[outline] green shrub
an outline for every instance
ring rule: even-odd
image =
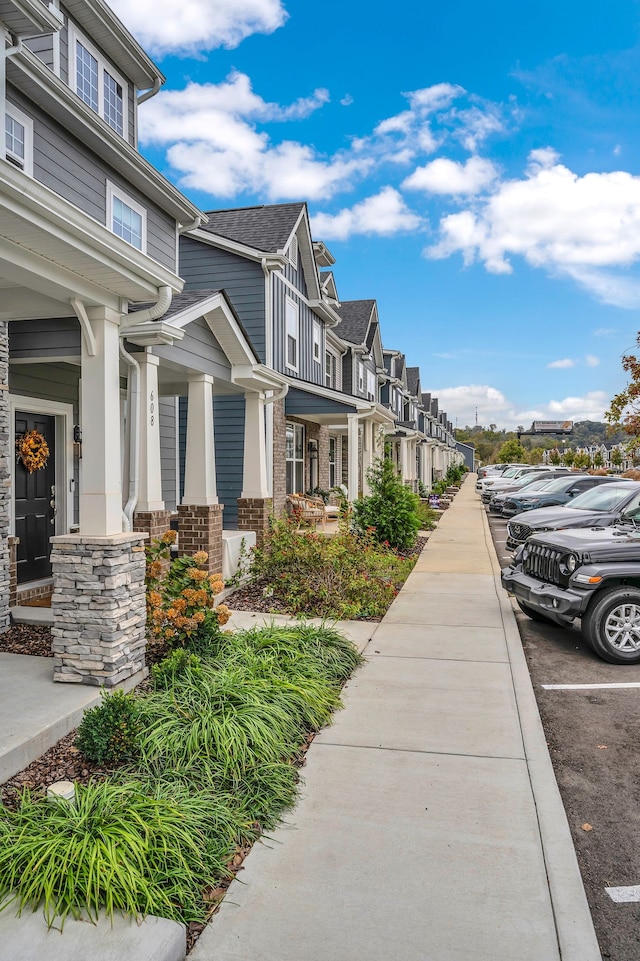
[[[126,785],[108,783],[77,786],[75,802],[35,800],[25,794],[17,811],[0,810],[4,842],[0,847],[0,902],[17,904],[18,908],[42,906],[48,925],[69,915],[95,920],[101,910],[111,917],[117,910],[133,916],[152,914],[187,922],[204,917],[203,888],[216,877],[229,876],[225,864],[233,852],[234,838],[217,835],[217,842],[212,842],[212,795],[193,794],[175,785],[167,796],[159,789],[154,797],[146,794],[134,782]]]
[[[98,764],[116,764],[134,757],[138,753],[140,731],[139,702],[131,695],[119,690],[103,695],[102,703],[86,712],[78,728],[76,739],[76,747],[91,761]]]
[[[406,550],[414,545],[420,524],[418,513],[419,497],[403,484],[391,459],[386,457],[376,459],[367,472],[367,476],[371,492],[369,496],[356,500],[353,505],[353,524],[359,532],[372,531],[379,542],[389,544],[392,548]]]
[[[278,520],[267,533],[261,547],[255,550],[251,575],[254,581],[266,585],[269,595],[282,604],[289,613],[340,619],[378,618],[385,613],[413,566],[413,561],[400,558],[392,551],[374,542],[371,534],[342,530],[330,538],[314,532],[297,533],[295,524]]]
[[[418,513],[420,521],[420,530],[432,530],[437,525],[438,515],[435,510],[431,508],[426,501],[419,504]]]
[[[152,666],[151,673],[154,688],[158,690],[169,689],[174,686],[177,680],[189,670],[192,675],[197,675],[200,669],[201,661],[200,657],[182,648],[174,650],[158,664]]]

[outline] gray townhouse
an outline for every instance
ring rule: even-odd
[[[0,53],[0,108],[4,118],[5,148],[0,160],[0,431],[2,439],[0,521],[0,629],[9,625],[9,604],[41,595],[52,595],[55,681],[112,686],[144,667],[144,536],[163,532],[177,507],[183,549],[209,549],[212,570],[223,565],[222,504],[217,495],[212,394],[241,398],[245,409],[241,494],[263,495],[264,439],[262,400],[283,387],[283,380],[262,364],[260,341],[252,342],[225,292],[214,285],[185,293],[177,262],[179,235],[202,227],[207,217],[143,158],[137,148],[138,111],[165,81],[161,72],[102,0],[71,0],[47,5],[40,0],[0,0],[0,20],[6,37]],[[177,430],[182,396],[189,400],[184,414],[185,464],[162,443],[171,425]]]

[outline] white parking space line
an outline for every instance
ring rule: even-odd
[[[638,682],[620,682],[602,683],[580,684],[544,684],[540,686],[546,690],[581,690],[604,689],[619,689],[640,688],[640,681]]]
[[[614,902],[621,903],[633,903],[640,902],[640,886],[605,887],[605,890]]]

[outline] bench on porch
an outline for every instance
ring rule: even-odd
[[[296,520],[298,525],[297,528],[299,531],[303,523],[313,523],[315,528],[320,521],[324,531],[325,523],[325,505],[321,498],[306,495],[296,494],[291,494],[286,497],[285,507],[288,516]]]

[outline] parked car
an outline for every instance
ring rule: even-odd
[[[533,493],[544,489],[559,476],[565,476],[571,472],[566,468],[540,474],[534,474],[524,475],[511,485],[506,488],[490,493],[488,504],[491,512],[501,514],[506,500],[513,496],[519,496],[520,492]]]
[[[533,509],[564,504],[573,498],[594,487],[619,481],[619,478],[613,475],[580,475],[572,474],[565,477],[555,479],[542,490],[528,494],[526,490],[506,499],[503,508],[503,516],[509,517],[521,512]]]
[[[565,626],[580,618],[582,636],[598,656],[613,664],[634,664],[640,662],[640,508],[633,516],[610,527],[554,531],[535,534],[516,551],[513,563],[502,571],[502,586],[514,595],[521,610],[534,620],[549,620]]]
[[[487,505],[495,494],[526,486],[527,482],[532,482],[541,478],[546,478],[548,482],[556,476],[560,475],[564,476],[570,472],[567,468],[541,468],[537,467],[521,471],[519,475],[514,477],[497,479],[492,485],[484,487],[481,493],[481,500]]]
[[[508,470],[510,472],[529,466],[521,464],[497,464],[495,465],[489,465],[485,468],[480,469],[477,476],[476,489],[478,491],[482,490],[483,483],[486,479],[490,478],[494,480],[505,474]]]
[[[476,487],[481,493],[489,488],[507,481],[510,482],[527,473],[535,472],[539,468],[529,465],[514,465],[503,472],[491,475],[477,482]]]
[[[585,527],[607,527],[616,523],[628,514],[634,515],[640,506],[640,483],[629,480],[619,480],[615,483],[603,485],[592,488],[561,506],[541,508],[517,514],[507,524],[507,548],[514,551],[534,533]]]

